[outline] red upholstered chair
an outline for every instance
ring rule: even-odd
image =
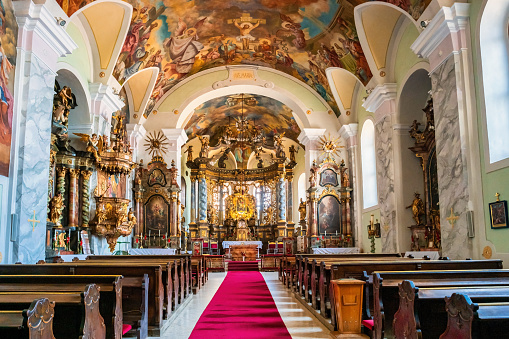
[[[284,243],[282,242],[278,242],[277,245],[277,253],[279,254],[283,254],[284,252]]]
[[[212,241],[210,244],[210,254],[215,255],[219,255],[219,251],[218,242],[216,242]]]
[[[210,250],[209,246],[209,242],[208,241],[204,241],[203,244],[203,254],[210,254],[209,250]]]
[[[268,245],[267,254],[275,254],[276,252],[276,243],[274,242],[269,242]]]

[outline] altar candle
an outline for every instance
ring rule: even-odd
[[[325,232],[325,238],[326,236],[326,230]]]
[[[336,237],[337,235],[337,229],[336,231]]]
[[[374,215],[372,214],[371,213],[370,224],[373,225],[374,221]]]
[[[160,229],[159,232],[158,236],[160,237]]]

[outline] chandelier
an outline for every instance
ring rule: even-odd
[[[226,128],[225,126],[219,142],[227,146],[237,143],[244,144],[240,146],[244,146],[247,144],[258,144],[265,141],[265,139],[259,127],[255,126],[255,121],[251,124],[246,115],[247,109],[246,107],[254,107],[259,103],[254,96],[246,94],[238,94],[227,97],[226,104],[229,107],[240,106],[238,110],[236,111],[240,113],[240,116],[234,118],[235,125],[231,125],[230,120]]]

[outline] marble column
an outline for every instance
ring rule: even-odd
[[[293,224],[293,175],[288,175],[287,173],[287,222]]]
[[[67,226],[72,227],[76,227],[80,225],[78,225],[79,201],[79,195],[78,189],[79,181],[79,177],[80,169],[71,169],[69,171],[70,176],[69,185],[69,189],[68,212],[68,222]]]
[[[196,210],[197,212],[196,203],[197,199],[196,198],[196,190],[197,180],[196,176],[191,176],[191,210],[190,223],[192,223],[192,224],[196,223]]]
[[[219,221],[218,219],[219,225],[223,225],[224,221],[224,200],[223,183],[221,180],[218,184],[219,194]]]
[[[17,216],[12,227],[14,240],[12,262],[32,263],[45,258],[45,250],[47,203],[46,197],[48,192],[48,181],[50,158],[51,125],[53,102],[53,91],[58,59],[70,53],[77,47],[63,27],[59,26],[55,18],[66,15],[56,6],[43,0],[36,2],[22,0],[12,1],[18,25],[18,40],[16,66],[16,76],[14,80],[15,93],[13,129],[16,133],[13,137],[13,157],[16,158],[13,165],[11,187],[13,206],[13,211]],[[39,221],[34,228],[28,220],[34,218]]]
[[[171,163],[172,160],[174,160],[176,165],[177,171],[177,182],[180,183],[181,173],[182,152],[181,150],[183,145],[187,142],[188,138],[186,133],[184,129],[180,128],[173,129],[163,129],[161,130],[168,139],[168,152],[164,155],[164,159],[167,163]]]
[[[453,259],[463,259],[467,257],[480,257],[480,248],[468,234],[468,214],[473,210],[474,222],[484,226],[481,180],[477,177],[480,172],[478,138],[476,123],[477,117],[475,110],[475,95],[470,42],[469,10],[470,3],[456,3],[451,7],[442,7],[411,47],[416,54],[429,60],[430,64],[435,123],[438,184],[440,205],[442,256],[447,256]]]
[[[393,127],[395,121],[396,105],[397,85],[388,83],[387,84],[376,86],[363,105],[368,111],[375,113],[375,138],[378,202],[380,207],[382,252],[387,253],[393,253],[398,251],[397,241],[398,231],[396,221],[396,197],[394,187],[395,180],[394,173]]]
[[[65,196],[66,176],[68,169],[69,168],[61,167],[57,167],[57,184],[55,192],[55,194],[60,193],[64,198]],[[61,226],[62,219],[63,217],[63,212],[58,221],[58,226]],[[64,200],[65,202],[65,197]]]
[[[208,226],[207,217],[208,191],[206,178],[205,178],[204,174],[200,174],[198,181],[198,213],[199,219],[198,223],[199,235],[200,238],[208,239],[209,230]]]
[[[84,227],[88,227],[89,223],[90,211],[90,178],[92,174],[92,171],[83,170],[81,171],[82,179],[82,208],[81,213],[82,211],[81,226]]]
[[[307,190],[309,195],[307,202],[308,206],[307,208],[308,212],[308,226],[307,235],[310,237],[319,235],[318,230],[318,222],[317,218],[318,208],[318,196],[316,190],[318,188],[314,187]]]
[[[347,125],[343,125],[339,132],[342,137],[346,142],[346,146],[348,157],[348,171],[350,182],[349,188],[353,190],[348,194],[347,202],[348,208],[347,206],[349,222],[347,225],[347,235],[351,235],[354,239],[353,247],[361,247],[360,244],[361,225],[356,222],[357,220],[361,220],[362,216],[362,210],[360,207],[359,194],[353,193],[353,199],[351,192],[359,192],[362,188],[357,179],[360,168],[358,168],[357,163],[359,160],[358,154],[359,148],[357,141],[358,129],[358,124],[351,124]]]

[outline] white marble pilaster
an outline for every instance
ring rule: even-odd
[[[362,220],[362,209],[358,208],[361,206],[358,192],[361,192],[361,187],[358,182],[359,173],[358,172],[359,168],[356,163],[359,161],[358,152],[359,147],[357,142],[358,124],[352,123],[353,124],[343,125],[339,131],[340,136],[345,140],[348,158],[346,162],[348,168],[350,179],[350,185],[353,190],[351,194],[352,198],[351,203],[352,208],[351,219],[351,224],[355,234],[353,234],[355,243],[354,247],[361,247],[360,241],[362,241],[360,225],[356,220]]]
[[[178,171],[177,177],[180,184],[181,168],[182,146],[187,142],[188,138],[186,133],[184,129],[180,128],[176,128],[174,129],[162,129],[163,134],[168,138],[169,143],[167,152],[164,156],[164,159],[169,165],[173,159],[175,161],[175,165]]]
[[[137,162],[138,159],[137,154],[137,150],[141,150],[141,146],[144,138],[146,134],[146,131],[143,125],[137,124],[127,124],[126,127],[127,132],[131,149],[133,149],[133,160]]]
[[[298,137],[299,142],[305,147],[305,169],[306,185],[306,189],[309,188],[309,176],[311,167],[314,160],[318,162],[318,158],[320,154],[319,138],[325,135],[326,129],[310,128],[303,128],[301,133]]]
[[[442,255],[455,259],[463,259],[467,257],[480,257],[480,247],[476,245],[476,239],[468,237],[467,214],[473,209],[474,221],[478,228],[485,230],[482,197],[482,184],[479,158],[477,115],[476,111],[471,49],[470,42],[469,13],[470,3],[456,3],[450,7],[442,7],[411,47],[416,54],[429,60],[430,64],[435,119],[437,159],[442,239]],[[458,217],[453,226],[447,219],[452,214]]]
[[[396,112],[396,98],[397,88],[396,84],[384,84],[376,87],[369,96],[363,105],[367,110],[375,114],[375,141],[378,200],[380,208],[380,214],[382,249],[383,253],[392,253],[398,250],[397,242],[398,232],[396,221],[396,198],[394,186],[395,179],[394,172],[393,128],[392,128],[394,116]]]
[[[103,135],[110,136],[111,128],[111,121],[113,112],[115,112],[123,108],[127,104],[123,102],[117,94],[115,94],[112,87],[101,83],[89,83],[90,99],[90,110],[92,125],[92,129],[91,133],[95,133],[99,135]]]
[[[31,264],[45,258],[46,223],[47,213],[47,199],[40,199],[47,196],[49,168],[49,148],[51,136],[51,126],[53,99],[53,89],[56,73],[57,59],[71,53],[77,46],[62,27],[58,25],[54,16],[54,2],[47,1],[12,1],[19,27],[16,66],[14,114],[15,119],[13,125],[16,134],[13,140],[15,157],[11,193],[15,194],[13,211],[17,216],[12,227],[14,231],[13,260]],[[35,218],[39,223],[32,224],[27,220]]]

